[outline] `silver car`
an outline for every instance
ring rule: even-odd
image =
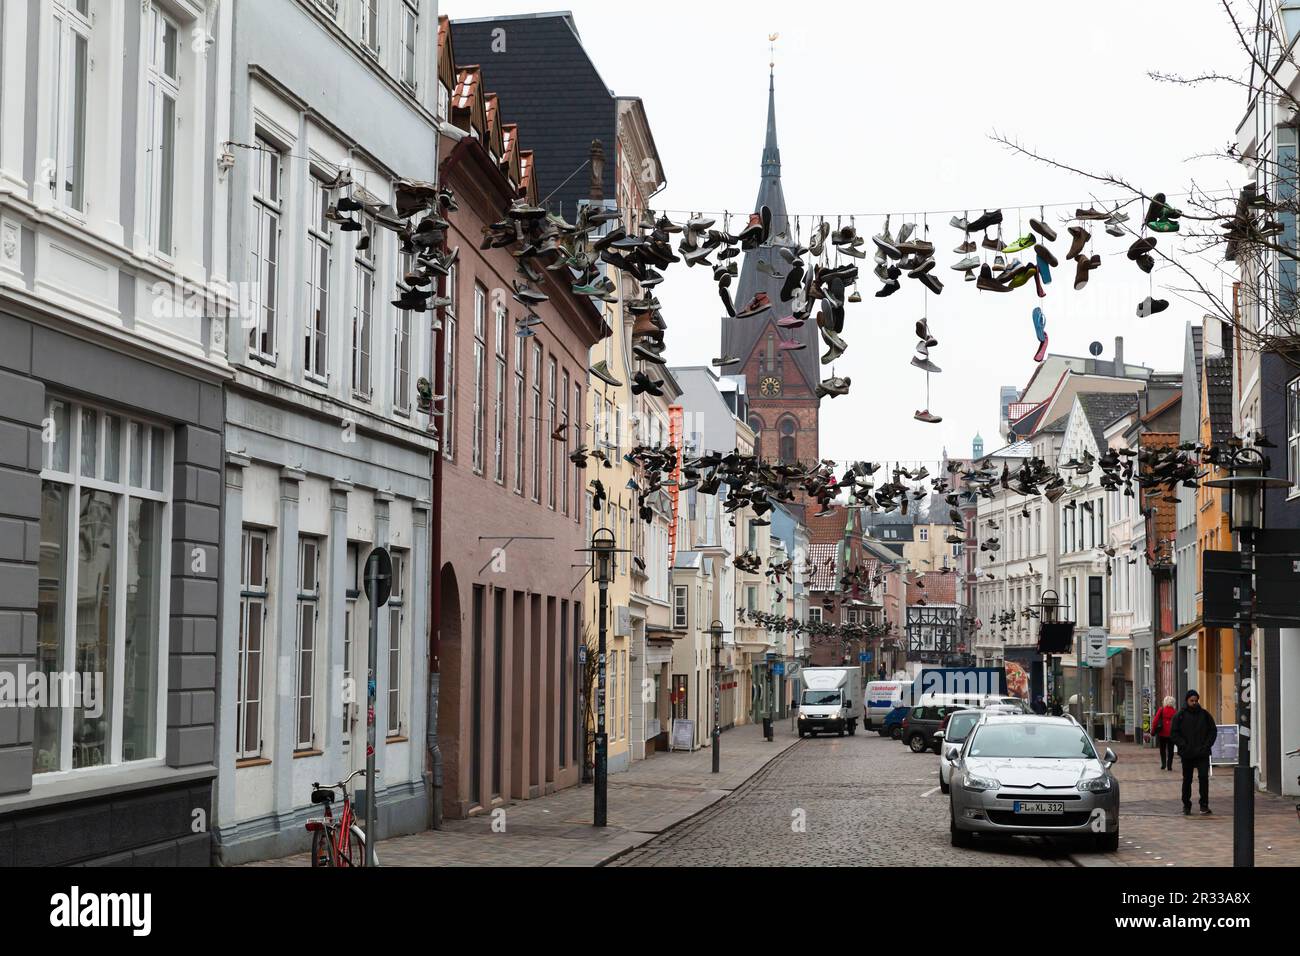
[[[986,712],[977,708],[953,712],[949,715],[942,730],[935,734],[936,738],[942,736],[940,759],[940,781],[941,793],[948,794],[951,780],[952,760],[949,755],[958,750],[975,726]]]
[[[944,756],[951,762],[950,827],[953,846],[969,846],[974,834],[1061,836],[1090,835],[1097,850],[1115,853],[1119,842],[1119,783],[1110,770],[1117,758],[1109,748],[1100,758],[1086,732],[1073,718],[1029,715],[987,714],[975,726],[960,748],[944,746]]]

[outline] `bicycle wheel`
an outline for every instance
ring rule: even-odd
[[[347,861],[346,865],[354,867],[364,867],[366,862],[365,855],[365,833],[358,826],[352,825],[350,833],[350,838],[348,844]]]
[[[333,843],[328,829],[313,830],[311,850],[311,867],[334,867],[334,858]]]

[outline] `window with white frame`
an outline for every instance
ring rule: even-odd
[[[379,9],[381,0],[358,0],[360,16],[360,40],[363,47],[373,55],[378,56],[380,39],[379,26]]]
[[[557,426],[558,407],[557,398],[557,363],[555,357],[551,356],[548,361],[547,374],[547,400],[548,406],[547,427],[552,433]],[[551,510],[555,510],[556,504],[556,442],[548,441],[548,472],[547,476],[548,490],[548,505]]]
[[[307,248],[306,253],[307,313],[304,325],[304,371],[308,378],[326,380],[328,368],[328,336],[330,301],[330,281],[332,262],[332,224],[325,214],[330,204],[329,184],[314,171],[309,178],[309,197],[307,223]]]
[[[315,745],[314,722],[316,639],[318,631],[320,586],[319,577],[320,542],[316,537],[301,536],[299,540],[298,569],[296,671],[296,750],[312,750]]]
[[[400,712],[402,684],[401,654],[404,618],[405,572],[406,554],[395,549],[391,552],[392,568],[392,591],[387,607],[389,618],[387,728],[387,737],[400,736],[402,724]]]
[[[457,310],[458,268],[453,264],[445,281],[446,296],[451,301],[443,310],[444,376],[444,393],[446,397],[443,401],[444,414],[441,440],[444,459],[455,460],[455,429],[457,374],[456,358],[457,352]]]
[[[394,319],[394,349],[393,400],[394,412],[403,415],[409,414],[410,407],[411,313],[407,310],[398,309]]]
[[[918,529],[919,539],[920,541],[924,542],[928,541],[929,529],[925,527],[921,527]]]
[[[438,85],[437,100],[436,106],[437,110],[436,116],[440,122],[444,122],[448,119],[451,91],[446,84],[440,82]]]
[[[259,136],[256,140],[253,192],[252,236],[250,246],[252,259],[250,276],[255,284],[253,303],[256,313],[256,321],[250,327],[248,346],[252,353],[274,361],[278,302],[280,222],[283,207],[282,186],[282,159],[280,150],[269,141]]]
[[[357,689],[353,684],[353,655],[356,644],[356,630],[358,626],[357,602],[361,593],[360,582],[360,546],[350,542],[346,547],[345,570],[345,596],[343,638],[343,687],[348,689],[343,706],[343,727],[342,738],[345,743],[350,742],[352,718],[359,695]]]
[[[541,373],[542,369],[542,346],[534,342],[531,365],[532,389],[531,413],[532,419],[532,500],[538,504],[541,500],[541,449],[542,389]]]
[[[88,77],[91,66],[90,41],[92,27],[88,0],[53,0],[53,71],[52,84],[53,106],[48,115],[53,153],[48,185],[56,204],[83,213],[87,210],[85,196]]]
[[[268,534],[262,529],[244,528],[241,541],[240,616],[239,625],[236,756],[241,759],[260,757],[262,748],[261,731],[262,726],[264,633],[268,612],[269,599]]]
[[[1288,478],[1290,482],[1289,495],[1300,494],[1300,377],[1289,382],[1287,386],[1287,446]]]
[[[524,489],[526,435],[525,404],[525,392],[524,337],[515,336],[515,370],[514,419],[516,423],[514,469],[514,491],[522,496]]]
[[[581,410],[583,406],[582,397],[583,386],[581,380],[576,380],[574,385],[573,422],[573,444],[577,446],[581,445],[583,432],[581,420]],[[576,479],[576,465],[571,466],[575,471],[575,479],[574,484],[580,497],[582,491],[582,482]],[[581,509],[575,504],[575,521],[582,514]]]
[[[823,609],[819,607],[812,607],[807,610],[808,618],[808,622],[811,624],[820,624],[823,620]]]
[[[176,23],[155,5],[150,11],[149,46],[147,55],[146,176],[150,240],[154,250],[168,257],[174,252],[173,229],[176,158],[177,105],[180,97],[180,81],[178,58],[180,50],[179,31]]]
[[[561,414],[561,423],[563,438],[559,448],[561,475],[561,490],[560,495],[562,514],[569,515],[570,462],[568,461],[569,447],[569,431],[570,415],[568,402],[570,377],[569,373],[566,369],[562,374],[562,379],[560,395],[563,406]]]
[[[495,309],[494,372],[494,480],[499,484],[504,484],[506,449],[506,435],[505,412],[507,373],[506,346],[505,340],[507,311],[499,306]]]
[[[374,244],[358,242],[355,255],[356,297],[353,313],[352,344],[352,391],[354,396],[368,402],[372,394],[371,367],[372,335],[375,283]],[[364,226],[361,235],[369,236],[368,232]]]
[[[416,56],[419,8],[419,0],[401,0],[401,33],[400,68],[399,81],[413,91],[418,89]]]
[[[165,617],[169,560],[170,443],[163,428],[77,403],[53,398],[46,407],[53,439],[45,444],[42,473],[37,616],[37,668],[51,688],[72,685],[98,691],[98,703],[37,700],[32,751],[34,773],[63,771],[160,757],[162,745],[168,629]]]
[[[472,468],[477,475],[484,471],[484,427],[486,392],[486,321],[487,289],[476,282],[474,288],[473,322],[474,330],[473,356],[474,362],[474,397],[472,443]]]
[[[673,607],[674,615],[673,627],[677,630],[684,630],[688,627],[689,619],[689,586],[679,585],[674,587],[674,603]]]

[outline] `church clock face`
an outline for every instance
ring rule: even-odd
[[[761,379],[759,386],[760,395],[767,397],[780,396],[782,386],[780,380],[774,376],[768,376]]]

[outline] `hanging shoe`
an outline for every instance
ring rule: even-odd
[[[992,226],[1001,224],[1003,221],[1003,215],[1000,209],[997,210],[987,211],[975,220],[967,225],[967,232],[983,231]]]
[[[1048,348],[1048,338],[1045,333],[1033,357],[1034,362],[1040,363],[1045,359]]]
[[[1169,304],[1167,300],[1153,298],[1149,296],[1137,306],[1137,317],[1146,317],[1163,311],[1168,308]]]
[[[887,233],[879,233],[872,237],[873,241],[880,250],[890,258],[897,260],[901,259],[903,254],[890,240]]]
[[[961,255],[968,255],[977,251],[978,245],[972,240],[966,240],[953,249],[954,254]]]
[[[850,377],[837,377],[833,376],[817,384],[815,391],[818,398],[827,397],[832,398],[848,394],[851,383]]]
[[[1110,235],[1117,237],[1122,237],[1125,235],[1125,231],[1122,226],[1116,223],[1108,223],[1105,227],[1105,232]]]
[[[1084,226],[1069,226],[1069,232],[1072,237],[1072,242],[1066,258],[1072,260],[1076,258],[1082,251],[1084,247],[1091,238],[1090,233]]]
[[[928,423],[938,423],[942,421],[942,418],[933,414],[927,409],[915,411],[914,416],[916,420]]]
[[[719,290],[720,297],[723,303],[729,317],[736,318],[736,311],[730,294],[725,287],[720,287]]]
[[[1090,207],[1088,208],[1076,208],[1075,219],[1092,221],[1097,220],[1104,220],[1108,218],[1108,214]]]
[[[1076,291],[1082,290],[1087,284],[1091,271],[1100,267],[1101,263],[1100,255],[1095,254],[1089,258],[1081,254],[1076,257],[1077,267],[1074,287]]]
[[[988,264],[984,264],[980,269],[977,284],[977,288],[983,291],[1008,292],[1011,290],[995,279]]]
[[[711,364],[716,367],[722,368],[740,363],[741,359],[729,355],[725,355],[712,359]]]
[[[1055,267],[1059,266],[1059,262],[1057,258],[1046,245],[1039,243],[1034,246],[1035,253],[1037,258],[1040,262],[1044,261],[1051,267]]]
[[[777,326],[784,329],[799,328],[806,324],[807,319],[792,315],[777,320]]]
[[[979,257],[973,255],[969,255],[964,258],[959,260],[951,265],[950,268],[957,271],[967,272],[976,268],[980,265],[980,261]]]
[[[889,279],[874,295],[881,298],[886,297],[898,291],[901,286],[897,279]]]
[[[1028,223],[1032,229],[1047,241],[1054,241],[1058,238],[1055,230],[1044,222],[1037,219],[1031,218]]]
[[[1145,273],[1149,273],[1153,270],[1155,262],[1152,256],[1146,254],[1142,254],[1137,257],[1135,261],[1139,268]]]
[[[1045,324],[1045,315],[1040,307],[1034,307],[1032,314],[1032,318],[1035,334],[1038,341],[1041,342],[1046,339]]]
[[[1051,273],[1051,265],[1046,258],[1037,255],[1036,260],[1040,285],[1050,284],[1052,280]]]
[[[919,277],[918,281],[931,292],[936,295],[942,294],[943,286],[942,281],[932,272],[926,272]]]
[[[830,224],[822,220],[815,228],[809,242],[809,249],[812,256],[817,257],[821,256],[824,248],[825,241],[830,232]]]
[[[917,354],[912,357],[911,364],[916,367],[931,373],[940,373],[941,369],[928,358]]]
[[[1008,254],[1014,254],[1034,246],[1036,241],[1035,236],[1031,234],[1025,234],[1007,245],[1001,251]]]
[[[993,251],[1000,251],[1002,244],[1000,235],[990,236],[986,234],[980,244],[984,248]]]
[[[1146,236],[1135,240],[1130,246],[1127,252],[1128,259],[1135,261],[1142,255],[1151,253],[1157,244],[1157,238],[1153,236]]]
[[[613,387],[620,387],[624,384],[610,372],[606,361],[602,359],[590,366],[589,371],[602,381]]]
[[[759,291],[745,307],[735,313],[735,318],[747,318],[757,315],[771,307],[771,302],[767,294]]]
[[[931,334],[929,329],[927,320],[923,318],[916,321],[915,330],[918,339],[923,341],[927,348],[937,347],[938,341]]]

